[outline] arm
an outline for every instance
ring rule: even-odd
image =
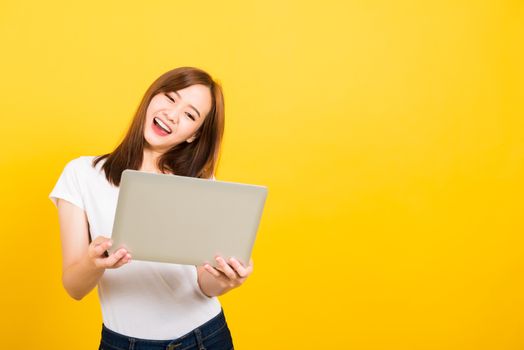
[[[197,267],[197,278],[198,284],[202,292],[209,297],[222,295],[233,289],[242,285],[253,271],[253,262],[250,258],[249,266],[245,267],[239,261],[233,258],[229,259],[229,264],[221,257],[217,257],[216,259],[218,266],[214,268],[208,264]]]
[[[89,235],[87,218],[85,213],[82,209],[67,201],[59,199],[57,204],[59,217],[61,242],[62,248],[62,282],[64,287],[69,295],[76,300],[80,300],[94,288],[103,274],[106,268],[114,268],[119,267],[130,261],[130,255],[123,249],[118,250],[108,257],[104,257],[104,253],[111,245],[111,239],[100,236],[89,244],[88,234]]]

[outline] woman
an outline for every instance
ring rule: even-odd
[[[220,303],[216,297],[242,284],[253,271],[252,260],[246,267],[234,259],[226,260],[217,256],[217,267],[180,265],[141,261],[131,261],[131,254],[122,248],[109,255],[105,252],[112,244],[110,237],[122,171],[128,169],[213,179],[224,128],[224,105],[221,87],[205,71],[190,67],[181,67],[163,74],[146,91],[124,140],[112,153],[96,157],[80,157],[72,160],[65,167],[50,196],[58,208],[63,259],[63,286],[73,298],[80,300],[97,285],[103,319],[100,349],[233,349],[232,339]]]

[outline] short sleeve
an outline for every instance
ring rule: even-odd
[[[49,197],[56,207],[58,198],[63,199],[73,204],[82,209],[84,209],[84,203],[82,198],[79,178],[78,159],[75,159],[66,164],[57,182],[49,195]]]

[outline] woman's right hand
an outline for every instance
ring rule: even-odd
[[[120,267],[130,261],[127,250],[120,250],[110,256],[104,254],[111,244],[111,239],[107,237],[98,237],[89,243],[89,225],[86,212],[81,208],[72,203],[62,199],[58,199],[57,204],[59,216],[60,230],[60,234],[62,246],[62,282],[65,289],[70,296],[76,300],[80,300],[88,294],[99,282],[106,268],[115,268]]]
[[[107,257],[106,250],[110,248],[112,244],[112,240],[110,238],[102,236],[98,236],[91,242],[88,248],[88,258],[93,265],[100,268],[116,268],[120,267],[125,264],[130,262],[131,256],[124,247],[117,250],[108,256]]]

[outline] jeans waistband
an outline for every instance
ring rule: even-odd
[[[223,310],[221,310],[219,314],[195,329],[180,337],[175,339],[165,340],[154,340],[130,337],[125,335],[120,334],[109,329],[102,323],[102,347],[104,343],[117,348],[128,350],[179,350],[196,345],[201,348],[202,341],[213,335],[227,326]]]

